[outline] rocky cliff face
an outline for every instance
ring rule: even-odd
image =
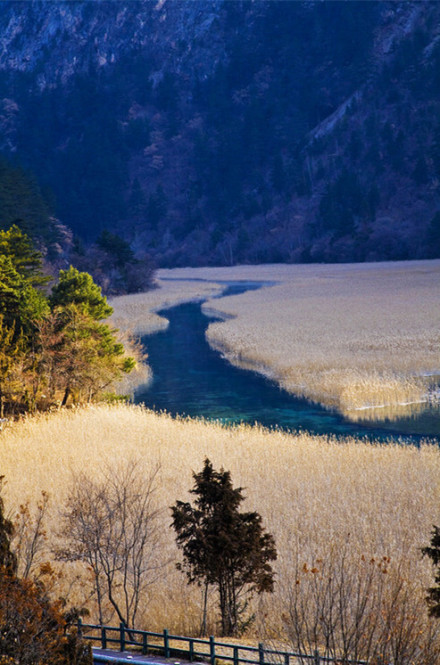
[[[157,80],[167,70],[179,73],[187,73],[196,69],[203,78],[212,73],[224,51],[219,28],[224,0],[195,0],[184,2],[169,0],[125,2],[101,0],[48,2],[44,0],[32,0],[28,2],[5,0],[2,4],[0,48],[0,69],[9,72],[26,72],[36,76],[40,89],[67,84],[72,77],[115,64],[125,56],[141,52],[153,54],[159,65],[158,71],[149,74]]]
[[[364,260],[440,256],[439,180],[440,176],[440,5],[436,2],[230,2],[219,0],[108,1],[104,0],[5,2],[0,15],[0,145],[4,152],[35,171],[41,184],[55,191],[58,216],[88,241],[107,228],[124,236],[138,254],[152,252],[162,265],[255,261]]]

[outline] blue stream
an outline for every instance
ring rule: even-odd
[[[401,437],[405,441],[417,443],[421,437],[436,437],[440,435],[440,408],[432,405],[421,414],[391,422],[351,423],[337,413],[291,395],[257,373],[240,369],[231,365],[209,346],[205,338],[206,329],[211,320],[202,313],[200,303],[187,303],[161,312],[169,321],[168,330],[143,338],[154,375],[153,383],[148,388],[140,387],[135,396],[135,402],[157,410],[165,410],[173,415],[194,416],[217,420],[230,424],[244,422],[252,424],[259,423],[267,427],[307,431],[318,434],[351,435],[361,437],[385,439]],[[247,284],[246,288],[231,285],[224,294],[239,293],[261,285]]]

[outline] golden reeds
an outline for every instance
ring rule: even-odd
[[[168,322],[154,313],[163,308],[194,299],[202,299],[220,291],[219,281],[236,280],[245,282],[251,280],[275,284],[269,287],[236,296],[207,301],[203,307],[206,312],[224,316],[227,320],[210,324],[207,333],[208,342],[234,364],[263,373],[290,392],[334,408],[353,420],[400,417],[412,413],[426,399],[433,375],[440,375],[440,260],[374,264],[237,266],[229,268],[188,268],[159,271],[159,288],[149,293],[115,298],[111,303],[115,307],[114,322],[123,329],[131,328],[136,334],[146,334],[165,327]]]
[[[128,459],[136,459],[147,471],[159,462],[161,466],[157,498],[162,508],[163,546],[156,556],[172,560],[164,576],[144,600],[140,624],[151,629],[169,628],[177,633],[197,632],[201,615],[201,591],[196,587],[188,587],[185,578],[173,565],[179,556],[170,527],[169,507],[177,500],[191,500],[188,491],[193,486],[192,471],[200,471],[205,457],[209,457],[216,468],[223,467],[231,471],[234,485],[245,488],[245,510],[256,510],[262,515],[265,528],[275,536],[278,551],[276,592],[255,607],[260,620],[264,614],[273,634],[281,631],[280,618],[288,600],[298,561],[312,567],[317,558],[325,559],[330,550],[348,543],[354,557],[386,557],[410,570],[419,603],[431,581],[430,564],[421,558],[420,548],[428,543],[432,524],[440,524],[440,452],[437,446],[423,445],[419,448],[394,444],[372,444],[351,439],[339,440],[305,434],[293,435],[244,426],[229,429],[216,424],[193,420],[181,420],[150,412],[140,407],[119,405],[94,407],[42,415],[12,424],[2,432],[1,472],[8,480],[4,490],[6,507],[14,512],[25,499],[37,501],[43,489],[51,496],[49,542],[53,542],[58,529],[61,509],[74,471],[81,470],[98,477],[101,469]],[[83,582],[76,585],[73,597],[77,603],[85,602],[88,585],[83,583],[88,573],[77,568],[63,573],[66,585],[79,573]],[[211,596],[211,609],[216,600]],[[211,610],[211,630],[214,615]]]

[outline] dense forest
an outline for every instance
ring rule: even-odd
[[[108,294],[118,294],[146,290],[153,284],[154,265],[150,257],[136,258],[130,244],[119,235],[105,230],[100,235],[93,243],[83,243],[78,236],[74,237],[72,231],[53,215],[53,195],[50,189],[42,190],[34,175],[0,157],[0,232],[8,230],[13,225],[30,238],[40,253],[45,272],[49,275],[56,277],[58,270],[72,265],[91,274],[98,285]]]
[[[0,57],[0,146],[7,157],[34,171],[56,217],[74,232],[73,250],[83,269],[97,265],[110,246],[151,268],[151,255],[159,265],[282,261],[286,262],[379,260],[440,257],[440,216],[438,198],[440,170],[440,43],[438,36],[440,9],[438,2],[227,2],[220,0],[147,2],[2,2]],[[138,290],[144,287],[138,263],[125,275],[121,257],[113,255],[114,277],[109,291]],[[90,258],[88,244],[98,241]]]

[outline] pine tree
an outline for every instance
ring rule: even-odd
[[[126,355],[123,345],[117,339],[117,330],[100,321],[111,315],[113,310],[89,274],[70,267],[67,271],[61,270],[58,284],[52,290],[50,301],[52,312],[51,317],[47,317],[44,325],[40,327],[40,338],[42,349],[42,360],[47,374],[54,378],[51,389],[62,389],[64,393],[62,405],[66,404],[72,394],[77,401],[84,393],[89,401],[94,398],[125,373],[129,373],[135,366],[134,359]],[[56,366],[56,372],[51,369]]]
[[[31,240],[23,231],[15,224],[5,231],[0,229],[0,255],[10,257],[15,270],[33,286],[43,286],[47,284],[51,278],[44,274],[42,269],[43,263],[43,258],[41,253],[35,249]]]
[[[102,296],[101,289],[93,280],[92,276],[86,272],[81,272],[72,266],[67,270],[60,270],[58,283],[53,287],[50,299],[50,303],[53,309],[58,306],[72,305],[76,305],[79,311],[91,316],[95,320],[101,320],[107,318],[113,313],[113,309],[108,305],[106,297]]]

